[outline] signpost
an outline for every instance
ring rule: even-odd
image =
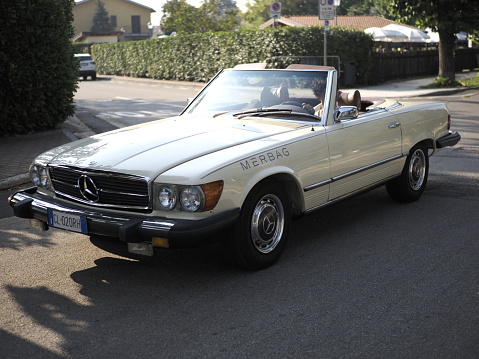
[[[334,20],[335,10],[335,1],[333,0],[319,0],[319,19],[322,20]]]
[[[275,27],[276,23],[276,19],[281,17],[281,2],[276,1],[272,1],[270,5],[270,18],[273,18],[273,28]]]
[[[325,20],[324,25],[324,66],[327,66],[327,31],[329,31],[329,20],[334,20],[335,11],[334,0],[318,0],[319,6],[319,20]]]

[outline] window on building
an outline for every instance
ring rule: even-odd
[[[140,16],[138,15],[135,15],[131,16],[132,29],[132,33],[136,33],[137,34],[141,33],[141,25]]]
[[[110,15],[110,22],[113,28],[116,28],[117,26],[117,17],[116,15],[112,15],[111,17]]]

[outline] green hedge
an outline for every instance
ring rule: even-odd
[[[271,58],[275,56],[323,56],[323,27],[304,27],[298,28],[286,27],[280,29],[258,30],[246,30],[188,35],[141,41],[110,44],[97,44],[92,49],[92,53],[97,63],[97,70],[100,74],[175,80],[207,82],[220,68],[229,68],[241,63],[268,62],[273,67]],[[359,31],[335,27],[327,33],[327,55],[337,55],[343,60],[357,62],[358,82],[365,82],[371,66],[370,60],[373,44],[371,37]]]
[[[74,113],[73,97],[78,79],[78,62],[74,59],[71,41],[73,30],[71,23],[73,19],[72,10],[74,0],[45,0],[39,1],[23,0],[3,1],[0,15],[0,136],[35,132],[54,128],[66,120],[66,118]]]

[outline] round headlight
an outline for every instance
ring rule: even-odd
[[[39,170],[40,180],[40,186],[47,189],[49,188],[49,180],[46,168],[45,167],[41,167]]]
[[[180,194],[180,199],[181,205],[183,209],[190,212],[194,212],[199,210],[203,207],[204,203],[204,197],[202,192],[199,187],[188,186],[183,189]]]
[[[158,197],[160,206],[164,209],[167,210],[171,210],[176,207],[177,199],[176,191],[170,187],[162,186],[161,188],[160,186]]]
[[[34,185],[39,186],[40,184],[40,176],[39,171],[37,165],[32,164],[30,167],[30,177]]]

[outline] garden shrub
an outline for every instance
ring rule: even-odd
[[[23,0],[3,1],[0,16],[0,136],[20,134],[52,129],[65,121],[70,116],[74,114],[73,98],[78,78],[78,61],[73,57],[74,51],[71,41],[73,35],[72,14],[73,0],[45,0],[39,1]]]
[[[199,34],[185,35],[141,41],[110,44],[98,44],[92,47],[92,53],[97,63],[97,71],[101,74],[161,79],[206,82],[222,68],[228,68],[242,63],[267,62],[271,68],[274,64],[272,58],[276,56],[323,56],[324,27],[286,27],[278,29],[256,30],[244,30],[228,32],[211,32]],[[339,55],[342,61],[354,61],[357,65],[358,81],[364,81],[371,67],[370,56],[373,46],[372,38],[360,31],[336,27],[327,33],[327,55]]]

